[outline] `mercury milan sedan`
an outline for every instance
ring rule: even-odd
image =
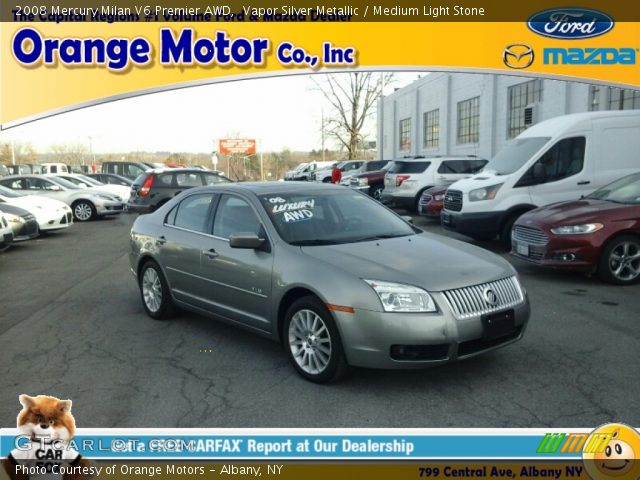
[[[131,230],[130,264],[140,289],[143,307],[152,318],[167,319],[177,306],[233,323],[283,343],[291,363],[305,379],[326,383],[341,376],[349,365],[379,368],[419,368],[467,358],[520,340],[529,317],[529,302],[515,271],[507,261],[485,250],[420,230],[364,194],[339,186],[275,182],[230,184],[189,189],[150,214],[138,217]]]

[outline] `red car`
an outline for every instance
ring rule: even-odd
[[[418,214],[428,217],[439,219],[441,211],[443,208],[444,195],[448,187],[449,186],[435,186],[424,191],[419,201],[418,210]]]
[[[631,284],[640,279],[640,173],[627,176],[601,188],[581,200],[556,203],[530,211],[518,218],[512,230],[512,255],[544,266],[574,269],[597,273],[604,281],[621,285]]]

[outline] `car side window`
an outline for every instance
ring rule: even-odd
[[[156,177],[157,182],[158,182],[157,186],[167,187],[171,187],[173,183],[174,175],[172,174],[158,174]]]
[[[204,175],[203,173],[205,185],[213,185],[221,183],[227,183],[226,179],[215,174],[211,174],[205,173]]]
[[[22,179],[11,179],[9,180],[5,180],[1,182],[0,181],[0,185],[16,190],[24,190],[24,184]]]
[[[231,235],[241,233],[259,235],[262,227],[261,221],[247,201],[237,196],[225,194],[221,198],[220,202],[217,208],[213,226],[213,235],[221,238],[228,239]]]
[[[203,184],[200,174],[196,173],[176,173],[175,176],[176,183],[178,187],[195,187],[202,186]]]
[[[558,142],[543,154],[541,158],[528,170],[519,183],[531,185],[554,182],[577,174],[583,170],[586,141],[585,137],[573,137],[563,139]],[[542,172],[543,178],[536,178],[535,172],[536,168]]]
[[[207,193],[188,196],[176,207],[167,215],[166,223],[181,228],[197,232],[206,233],[207,229],[210,207],[214,197],[211,193]]]

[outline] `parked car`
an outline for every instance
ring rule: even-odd
[[[104,184],[109,184],[120,185],[124,186],[129,187],[133,184],[133,179],[132,179],[115,174],[97,173],[91,173],[86,175]]]
[[[18,175],[37,174],[42,174],[42,169],[41,165],[37,164],[17,164],[15,165],[9,165],[7,166],[10,175]]]
[[[130,212],[139,213],[147,213],[152,212],[183,191],[195,187],[206,185],[213,185],[231,182],[231,180],[217,172],[183,168],[164,168],[150,170],[139,176],[132,184],[127,208]]]
[[[529,315],[529,302],[513,267],[504,259],[482,248],[424,232],[372,199],[337,185],[315,185],[277,182],[225,184],[186,191],[151,214],[138,217],[131,230],[130,264],[139,286],[143,305],[148,315],[158,319],[170,317],[174,305],[219,318],[282,342],[293,366],[305,379],[325,383],[340,376],[348,365],[381,368],[420,368],[466,358],[515,342],[522,337]]]
[[[623,176],[640,171],[638,156],[640,149],[640,110],[635,110],[580,113],[556,117],[528,128],[494,157],[480,174],[457,182],[448,189],[441,218],[444,227],[479,240],[486,240],[499,236],[506,248],[510,245],[512,225],[520,215],[535,208],[560,201],[575,200]]]
[[[305,162],[298,165],[298,166],[293,169],[286,172],[284,176],[284,180],[287,181],[291,181],[295,177],[296,173],[300,171],[305,168],[308,164],[308,162]]]
[[[425,190],[434,186],[444,186],[482,170],[488,161],[474,156],[433,157],[396,160],[392,166],[388,169],[385,175],[385,187],[381,197],[382,201],[398,207],[417,212],[421,195]]]
[[[120,175],[133,180],[146,171],[157,167],[152,164],[143,162],[125,162],[127,161],[117,162],[109,161],[107,162],[103,162],[101,168],[101,173],[108,173]]]
[[[34,215],[28,211],[19,207],[5,203],[0,203],[0,210],[4,215],[13,231],[13,242],[19,242],[33,239],[39,236],[39,231],[38,224]]]
[[[62,201],[71,207],[74,219],[81,222],[91,220],[101,216],[120,214],[124,209],[124,204],[121,199],[108,192],[95,189],[80,188],[63,179],[48,175],[23,175],[21,176],[11,176],[0,179],[0,185],[30,195],[40,195]]]
[[[80,174],[73,174],[58,174],[57,177],[62,178],[81,188],[94,188],[111,193],[122,200],[125,204],[128,201],[130,193],[130,186],[117,185],[109,184],[105,184],[87,176]]]
[[[0,164],[0,177],[8,176],[10,173],[8,168],[4,164]]]
[[[315,162],[311,162],[306,164],[303,168],[294,170],[291,176],[290,180],[297,181],[310,181],[313,179],[312,175],[314,175],[316,171],[324,168],[332,166],[335,162],[327,161],[317,161]]]
[[[70,167],[63,163],[45,163],[41,164],[41,169],[42,169],[40,173],[45,174],[53,174],[70,173]]]
[[[440,219],[440,215],[443,207],[444,197],[448,187],[446,186],[436,186],[428,189],[424,191],[420,199],[419,206],[419,213],[420,215],[432,218]]]
[[[386,172],[395,162],[386,160],[368,162],[373,164],[371,169],[359,174],[354,175],[350,178],[349,185],[352,188],[367,194],[380,202],[382,193],[384,189],[384,180]]]
[[[7,250],[13,242],[13,230],[9,224],[4,214],[0,211],[0,252]]]
[[[626,286],[640,280],[640,173],[627,176],[601,188],[579,200],[556,203],[527,212],[517,219],[512,230],[512,254],[525,260],[549,267],[580,270],[591,273],[596,272],[603,281]]]
[[[366,161],[362,160],[348,160],[346,161],[338,162],[337,166],[342,173],[342,179],[341,183],[348,182],[352,175],[362,172]],[[312,173],[311,178],[314,181],[324,183],[330,183],[332,178],[333,164],[329,165],[329,166],[321,168]]]
[[[73,217],[70,207],[63,202],[51,198],[47,198],[39,195],[27,195],[10,189],[0,185],[0,203],[4,203],[22,208],[26,210],[34,215],[38,224],[40,232],[47,231],[53,231],[67,228],[73,224]]]

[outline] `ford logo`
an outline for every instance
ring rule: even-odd
[[[537,34],[548,37],[562,39],[579,39],[595,37],[606,33],[614,27],[614,22],[612,18],[606,14],[596,10],[581,8],[556,8],[542,11],[533,15],[527,22],[528,28]]]

